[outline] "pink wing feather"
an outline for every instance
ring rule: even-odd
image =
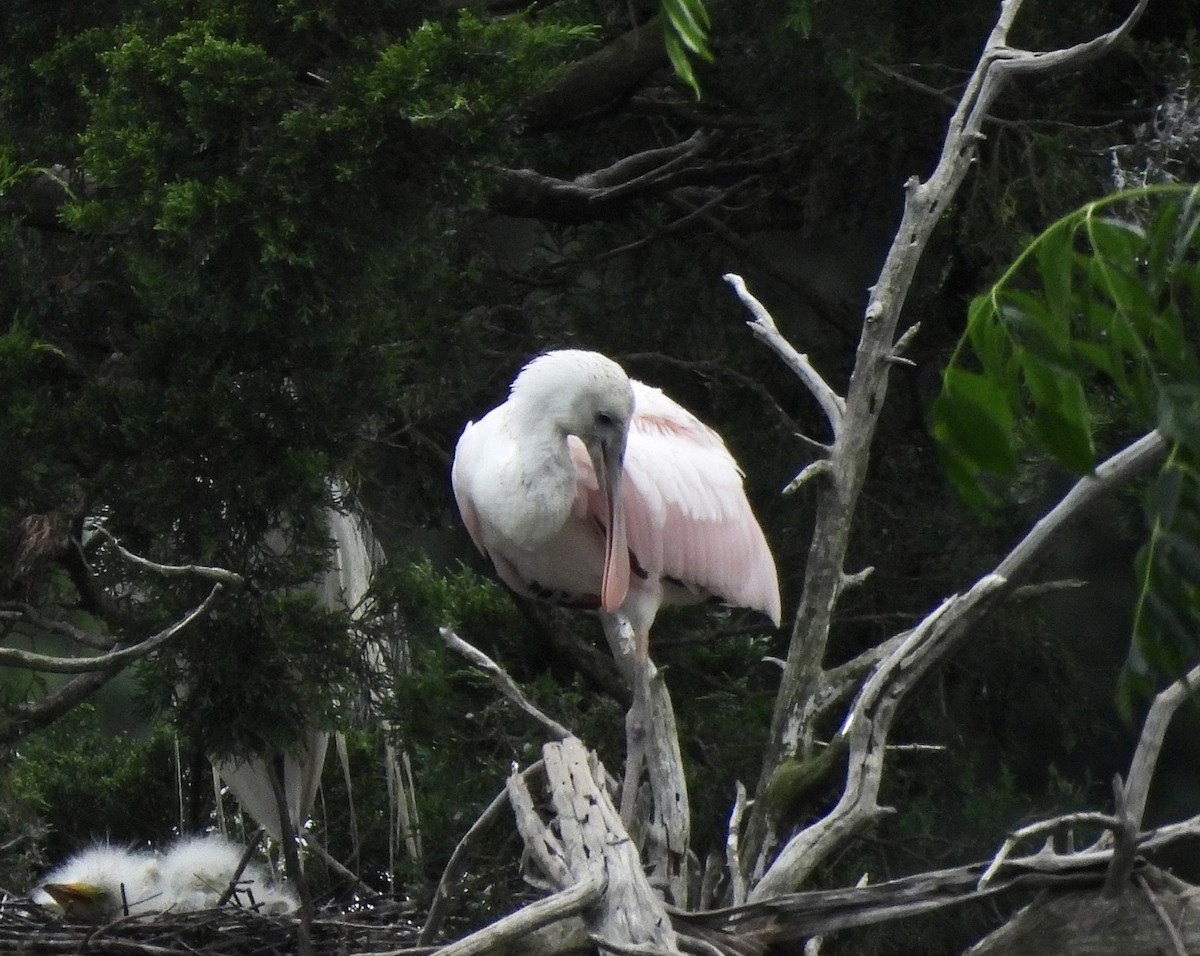
[[[760,610],[778,625],[781,614],[777,575],[772,555],[743,491],[742,473],[719,435],[657,389],[633,380],[636,407],[627,438],[623,489],[628,545],[639,565],[654,581],[665,577],[702,597],[705,592],[730,604]],[[518,592],[529,593],[523,579],[503,554],[491,552],[485,545],[480,519],[464,477],[485,453],[480,437],[469,424],[458,444],[452,483],[465,525],[478,547],[492,558],[502,579]],[[577,473],[576,497],[572,509],[573,518],[595,526],[597,547],[603,549],[603,527],[609,520],[593,467],[582,441],[570,435],[567,442]],[[631,580],[631,592],[638,587],[636,574]]]
[[[704,590],[731,604],[760,610],[778,624],[781,612],[776,568],[768,546],[744,494],[741,471],[718,434],[660,391],[635,381],[635,414],[632,420],[625,454],[625,504],[629,547],[645,570],[681,582],[686,588]]]

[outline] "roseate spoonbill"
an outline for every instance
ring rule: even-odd
[[[508,400],[465,428],[457,444],[452,471],[453,488],[462,517],[477,547],[491,559],[502,581],[521,595],[596,608],[626,618],[635,636],[635,661],[646,661],[649,628],[662,604],[689,604],[713,598],[763,612],[778,626],[780,603],[776,570],[768,545],[745,497],[741,472],[719,435],[659,390],[629,378],[617,363],[595,352],[560,349],[531,359],[513,382]]]

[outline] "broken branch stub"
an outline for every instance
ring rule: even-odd
[[[554,859],[533,882],[549,882],[561,893],[582,882],[602,881],[604,891],[595,905],[580,914],[590,934],[605,947],[617,949],[642,948],[659,953],[678,954],[678,942],[662,901],[645,876],[638,853],[604,787],[605,770],[576,737],[571,738],[546,744],[543,749],[548,791],[554,819],[551,825],[534,818],[529,809],[535,804],[522,778],[515,770],[509,781],[510,794],[518,793],[514,808],[518,813],[521,831],[532,860]]]

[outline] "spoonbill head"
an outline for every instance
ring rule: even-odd
[[[491,559],[503,581],[520,594],[622,614],[634,629],[640,658],[644,658],[649,628],[661,604],[694,603],[712,598],[762,611],[778,625],[780,604],[776,571],[767,543],[744,494],[742,474],[719,435],[657,389],[629,379],[618,364],[595,352],[561,349],[530,360],[513,382],[508,400],[463,430],[456,449],[451,479],[459,509],[476,545]]]

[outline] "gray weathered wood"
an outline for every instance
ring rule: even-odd
[[[543,751],[548,789],[554,816],[550,825],[532,817],[534,801],[521,777],[515,773],[510,777],[510,794],[515,790],[520,829],[531,859],[543,870],[538,877],[561,890],[568,888],[562,884],[600,880],[605,889],[598,902],[580,914],[591,935],[617,948],[649,947],[655,952],[670,954],[679,953],[676,935],[663,904],[643,872],[640,857],[604,787],[605,771],[576,738],[545,744]]]

